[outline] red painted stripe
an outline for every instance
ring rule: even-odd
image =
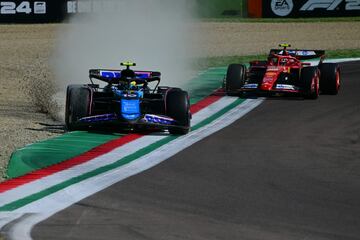
[[[114,140],[108,142],[92,149],[84,154],[78,156],[48,167],[34,171],[23,176],[8,180],[0,184],[0,193],[4,192],[17,187],[24,184],[37,180],[55,173],[72,167],[86,162],[97,157],[107,153],[114,149],[144,136],[140,134],[129,134]]]
[[[192,115],[193,114],[199,111],[217,101],[223,96],[224,96],[224,93],[222,89],[218,89],[220,90],[216,90],[213,94],[202,100],[201,100],[195,104],[192,105],[190,110],[191,110]]]
[[[95,158],[105,154],[111,151],[116,148],[120,147],[130,142],[145,136],[145,134],[128,134],[117,139],[113,140],[94,148],[87,152],[83,154],[48,167],[34,171],[25,175],[5,181],[0,184],[0,193],[5,192],[20,186],[40,179],[58,172],[62,171],[89,161]],[[208,97],[191,106],[191,110],[192,114],[193,114],[210,105],[218,100],[223,96],[220,91],[217,91]]]

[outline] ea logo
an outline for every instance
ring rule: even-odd
[[[288,15],[292,12],[294,5],[292,0],[272,0],[271,3],[271,8],[274,13],[279,16],[283,17]]]

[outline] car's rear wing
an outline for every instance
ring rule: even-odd
[[[114,83],[118,82],[121,78],[121,70],[98,69],[97,69],[90,69],[89,71],[89,75],[90,79],[94,78],[95,79],[101,80],[110,83]],[[134,71],[135,75],[137,79],[142,79],[150,81],[159,81],[161,76],[161,72],[147,71]]]
[[[291,49],[287,49],[288,54],[300,60],[306,60],[318,58],[324,59],[325,57],[325,51],[323,50],[309,50]],[[281,55],[284,53],[284,49],[271,49],[270,54],[270,55],[275,54]]]

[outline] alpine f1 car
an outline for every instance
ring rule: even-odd
[[[320,93],[335,95],[338,93],[340,86],[340,69],[338,64],[334,63],[324,63],[325,55],[325,50],[303,50],[287,49],[292,46],[288,44],[280,44],[281,49],[272,49],[266,61],[254,61],[250,62],[249,70],[244,64],[232,64],[228,67],[227,74],[224,80],[224,89],[228,95],[242,95],[250,92],[267,96],[283,94],[299,95],[309,99],[317,99]],[[318,64],[315,66],[309,63],[303,61],[316,58],[320,59]]]
[[[134,71],[129,68],[137,65],[135,63],[125,62],[120,65],[127,67],[122,70],[116,70],[94,69],[89,70],[89,77],[92,84],[78,85],[70,85],[67,89],[65,120],[68,130],[82,130],[107,126],[114,127],[120,130],[139,130],[143,129],[160,130],[167,130],[172,134],[185,134],[189,131],[191,118],[189,98],[188,93],[179,88],[163,87],[159,87],[161,72],[145,71]],[[93,79],[104,81],[107,86],[101,88],[98,84],[94,84]]]

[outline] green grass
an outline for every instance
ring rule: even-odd
[[[216,57],[202,58],[195,60],[195,65],[197,69],[206,69],[211,67],[215,67],[226,66],[232,63],[247,63],[252,60],[266,60],[267,56],[267,54],[259,54],[261,55],[243,56],[234,56],[220,57]],[[360,49],[349,49],[345,50],[332,50],[326,51],[326,57],[329,58],[347,58],[360,57]]]
[[[202,21],[209,22],[234,22],[255,23],[302,23],[323,22],[356,22],[360,21],[360,16],[358,17],[335,17],[313,18],[244,18],[240,16],[229,17],[223,16],[218,16],[220,17],[208,18],[202,18]]]
[[[360,49],[348,49],[344,50],[331,50],[326,52],[327,59],[328,58],[349,58],[360,57]]]

